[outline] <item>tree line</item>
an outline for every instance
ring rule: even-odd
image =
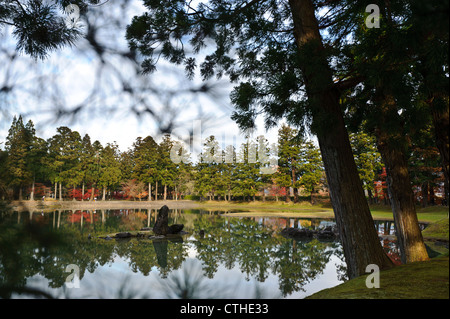
[[[230,145],[223,149],[214,135],[205,139],[201,154],[194,160],[188,150],[169,134],[164,135],[158,144],[152,136],[137,137],[131,148],[122,152],[114,141],[103,146],[99,141],[92,141],[88,134],[83,136],[65,126],[57,127],[55,135],[46,140],[36,135],[32,120],[24,123],[22,116],[14,117],[1,153],[0,179],[2,195],[5,199],[34,200],[44,195],[42,188],[36,189],[37,184],[46,186],[51,197],[57,199],[102,200],[116,198],[125,198],[139,200],[178,199],[187,195],[194,195],[202,198],[231,200],[233,198],[254,199],[257,193],[262,192],[264,200],[267,193],[283,196],[288,200],[290,195],[284,189],[291,187],[304,187],[311,193],[323,183],[324,175],[318,149],[313,143],[298,139],[295,129],[283,125],[278,143],[279,153],[273,153],[264,137],[259,135],[255,140],[249,139],[237,149]]]
[[[202,151],[195,162],[186,147],[166,133],[158,144],[153,137],[137,137],[131,148],[122,152],[115,142],[103,145],[98,141],[92,141],[88,134],[83,136],[65,126],[57,127],[55,135],[46,140],[36,135],[32,119],[24,124],[23,117],[14,117],[5,142],[4,150],[0,150],[0,183],[3,197],[10,200],[37,199],[46,196],[61,200],[93,200],[122,199],[147,200],[192,198],[226,200],[255,200],[256,196],[265,201],[267,196],[273,199],[298,202],[308,196],[314,204],[314,194],[327,189],[327,183],[319,148],[313,141],[305,139],[297,129],[284,124],[279,128],[277,145],[270,145],[265,136],[249,139],[237,149],[231,145],[222,148],[218,139],[213,135],[204,140]],[[379,196],[376,181],[382,179],[384,166],[374,138],[365,132],[349,134],[360,179],[369,201],[373,204]],[[443,183],[436,149],[415,144],[410,153],[410,173],[424,206],[435,203],[434,190]],[[384,187],[382,197],[388,195]]]

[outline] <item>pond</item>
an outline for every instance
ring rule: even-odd
[[[296,298],[303,298],[323,289],[338,285],[346,279],[346,268],[340,243],[334,240],[297,240],[283,237],[280,231],[286,227],[321,229],[334,224],[334,220],[320,219],[269,217],[237,217],[217,211],[189,210],[171,210],[169,214],[169,224],[184,224],[185,234],[164,239],[134,238],[106,240],[106,235],[126,231],[139,231],[145,227],[152,227],[156,220],[157,210],[135,209],[116,210],[59,211],[47,212],[0,212],[0,261],[1,297],[12,298],[48,297],[63,298]],[[398,250],[390,235],[394,233],[393,222],[383,220],[375,225],[384,238],[379,240],[394,261],[399,261]]]

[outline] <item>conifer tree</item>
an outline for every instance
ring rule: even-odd
[[[249,199],[252,198],[255,200],[255,196],[262,185],[260,166],[257,160],[257,144],[248,137],[246,142],[241,144],[239,151],[236,156],[237,162],[236,162],[233,174],[233,185],[234,183],[233,191],[234,195]]]
[[[411,49],[408,39],[409,25],[407,21],[408,10],[404,8],[400,2],[394,2],[389,5],[382,4],[380,11],[380,26],[376,28],[370,28],[362,24],[355,28],[354,40],[346,49],[348,60],[352,60],[351,64],[341,64],[347,67],[346,74],[357,73],[361,78],[361,85],[348,94],[347,99],[355,101],[353,110],[359,120],[364,119],[364,124],[367,130],[376,137],[377,147],[382,157],[387,173],[387,185],[403,262],[410,262],[427,260],[428,256],[419,226],[415,207],[414,196],[407,163],[411,133],[427,122],[420,104],[414,103],[418,84],[413,76],[414,72],[412,60],[409,53]]]
[[[320,155],[320,150],[310,141],[302,143],[300,147],[299,162],[300,160],[298,171],[299,176],[300,176],[299,180],[295,185],[303,187],[304,190],[310,194],[310,200],[311,204],[314,204],[314,198],[313,200],[314,193],[318,188],[321,183],[323,184],[324,175],[323,164]]]
[[[31,136],[31,140],[30,149],[27,158],[28,168],[32,175],[32,183],[31,187],[30,200],[34,200],[35,189],[35,185],[36,181],[45,181],[47,177],[47,172],[44,165],[43,166],[42,159],[47,155],[48,149],[47,142],[43,139],[35,135],[34,123],[30,120],[27,124],[26,129],[30,132]]]
[[[76,21],[69,21],[71,15],[66,10],[70,4],[74,6],[78,9],[77,14],[82,14],[86,9],[88,4],[96,4],[99,0],[73,0],[69,1],[65,0],[44,1],[30,0],[20,0],[16,1],[4,1],[0,2],[0,29],[5,26],[11,26],[13,35],[16,39],[16,45],[17,51],[22,52],[36,59],[45,59],[53,51],[64,47],[73,45],[77,39],[81,36],[81,29],[77,26]]]
[[[119,161],[119,152],[118,145],[114,143],[109,143],[101,150],[100,157],[100,173],[98,185],[102,187],[103,191],[102,200],[106,200],[106,192],[108,188],[110,190],[114,187],[120,185],[121,179],[121,173]]]
[[[210,199],[214,199],[218,186],[217,179],[219,175],[219,164],[222,160],[222,152],[216,139],[215,136],[211,135],[205,141],[196,166],[195,181],[195,189],[202,197],[208,194]]]
[[[301,163],[300,154],[301,145],[303,141],[297,130],[287,125],[283,124],[278,133],[278,170],[276,174],[276,179],[279,186],[287,188],[286,201],[289,201],[289,189],[293,189],[294,195],[294,202],[298,202],[298,187],[300,186],[298,182],[300,177],[299,171]]]
[[[23,200],[23,188],[32,181],[33,175],[29,168],[29,161],[30,151],[33,140],[34,131],[32,124],[24,125],[22,116],[16,117],[14,116],[13,121],[8,133],[5,144],[5,149],[8,154],[6,161],[6,168],[8,181],[8,185],[12,186],[17,191],[19,200]]]
[[[138,180],[148,185],[148,199],[150,202],[152,194],[152,185],[157,183],[158,180],[160,180],[160,168],[158,164],[159,154],[158,145],[151,136],[148,136],[142,140],[139,136],[136,141],[133,145],[133,151],[135,167],[134,167],[132,176]]]
[[[373,203],[373,198],[374,184],[377,172],[381,171],[383,165],[380,154],[377,149],[375,138],[362,131],[354,133],[350,133],[350,139],[355,160],[363,187],[367,191],[370,203]]]
[[[174,186],[174,182],[176,178],[176,164],[172,160],[170,156],[170,152],[175,142],[171,139],[170,134],[165,134],[162,139],[158,146],[158,166],[159,178],[163,187],[163,199],[166,200],[168,195],[168,187]]]

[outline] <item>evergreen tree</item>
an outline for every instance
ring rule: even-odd
[[[290,187],[294,192],[294,201],[298,203],[298,187],[300,186],[298,182],[300,178],[299,171],[301,163],[300,154],[301,145],[303,141],[299,135],[299,131],[287,125],[283,124],[278,133],[278,170],[275,176],[277,185],[287,188],[286,201],[288,201],[290,196],[289,191]]]
[[[86,188],[86,184],[87,184],[89,180],[88,175],[88,171],[90,163],[92,160],[93,151],[90,136],[87,134],[85,134],[82,139],[81,142],[81,150],[79,167],[81,175],[82,190],[81,193],[81,199],[83,202],[85,198]]]
[[[135,167],[135,161],[133,151],[132,149],[128,149],[127,151],[121,152],[119,161],[120,165],[120,169],[122,173],[122,180],[124,181],[132,179],[134,173]]]
[[[174,186],[174,182],[176,178],[177,173],[176,168],[176,164],[172,160],[170,156],[170,152],[174,144],[174,142],[171,138],[169,134],[165,134],[162,139],[162,140],[158,146],[158,165],[159,179],[164,188],[163,199],[166,200],[168,193],[168,187]]]
[[[226,200],[230,201],[233,193],[233,189],[235,184],[235,173],[237,166],[237,156],[235,148],[233,145],[227,145],[223,151],[222,155],[223,161],[221,167],[221,189],[223,192],[225,199]]]
[[[236,157],[237,159],[233,175],[233,185],[234,183],[233,191],[234,195],[241,196],[248,199],[252,196],[255,201],[255,196],[262,185],[259,163],[257,161],[257,144],[249,139],[246,140],[248,141],[242,144]]]
[[[8,190],[7,183],[7,165],[6,167],[8,153],[0,148],[0,205],[4,204],[2,202],[6,200],[7,198],[7,188]]]
[[[184,193],[188,189],[188,185],[193,181],[193,168],[188,150],[183,147],[180,142],[175,142],[171,150],[171,160],[174,162],[176,174],[173,182],[174,190],[174,194],[175,200],[178,200],[178,195]],[[172,157],[173,152],[177,152],[177,157],[180,161],[173,161]]]
[[[31,187],[30,200],[34,200],[35,189],[35,185],[36,181],[44,182],[47,178],[47,171],[41,160],[46,157],[48,150],[47,142],[43,139],[35,135],[34,125],[31,120],[27,123],[27,129],[31,134],[31,141],[30,150],[27,159],[29,171],[31,172],[32,176],[32,183]]]
[[[210,200],[214,198],[219,185],[218,181],[219,175],[219,165],[222,161],[222,152],[216,139],[215,136],[212,135],[206,139],[201,152],[199,156],[199,160],[196,166],[195,181],[195,189],[202,197],[208,194],[210,198]],[[219,188],[219,192],[221,191]]]
[[[98,185],[102,187],[103,191],[102,200],[106,200],[106,192],[108,188],[111,191],[113,187],[120,185],[121,179],[121,173],[119,161],[119,152],[118,145],[114,143],[109,143],[101,150],[100,157],[100,173]]]
[[[260,183],[263,197],[263,201],[265,201],[266,195],[266,188],[272,184],[273,175],[276,171],[276,163],[279,163],[277,158],[278,154],[278,148],[273,145],[270,146],[268,140],[262,135],[257,137],[257,161],[259,166],[260,174]]]
[[[75,188],[82,183],[83,175],[80,169],[80,159],[82,151],[81,135],[76,131],[72,131],[70,128],[63,126],[57,128],[57,134],[48,140],[49,148],[49,155],[45,161],[51,171],[50,176],[51,181],[55,183],[55,199],[57,195],[61,201],[63,198],[62,185],[74,187]],[[57,187],[59,183],[59,193],[57,193]]]
[[[370,203],[373,203],[373,195],[375,179],[377,172],[381,171],[383,165],[380,154],[377,149],[375,138],[361,131],[350,134],[350,139],[356,163],[361,180],[363,184],[363,188],[367,191]]]
[[[97,140],[92,143],[90,151],[90,156],[88,161],[87,176],[87,181],[91,184],[90,201],[93,201],[96,197],[96,188],[100,180],[101,172],[101,168],[100,164],[103,147],[100,142]]]
[[[301,146],[300,156],[299,154],[300,161],[298,171],[300,178],[296,185],[300,186],[310,194],[310,198],[311,204],[314,204],[313,196],[318,187],[323,181],[324,177],[323,164],[321,158],[319,149],[311,142],[309,140],[308,142],[304,142]]]
[[[428,259],[417,217],[411,181],[407,162],[411,133],[427,123],[426,117],[420,104],[412,103],[415,99],[417,88],[417,83],[414,77],[413,64],[404,58],[409,56],[410,47],[408,41],[408,33],[409,25],[405,23],[405,15],[407,11],[398,1],[389,6],[383,5],[380,16],[381,22],[379,28],[367,28],[364,24],[355,29],[354,41],[348,45],[348,60],[352,60],[352,64],[341,64],[352,70],[346,70],[346,75],[353,71],[362,78],[361,85],[350,91],[347,97],[349,101],[356,101],[354,111],[358,120],[364,119],[365,129],[376,137],[377,147],[383,159],[387,174],[387,185],[395,222],[403,262],[410,262]]]
[[[81,15],[86,9],[88,4],[95,4],[99,2],[98,0],[77,0],[69,1],[63,0],[45,1],[29,0],[21,1],[4,1],[0,2],[0,29],[4,26],[10,26],[13,28],[12,33],[17,40],[17,51],[25,53],[36,59],[38,58],[43,59],[47,57],[50,52],[63,47],[72,45],[81,35],[81,31],[76,23],[68,23],[67,20],[71,18],[66,9],[69,4],[76,5]]]
[[[8,154],[6,161],[6,166],[8,185],[12,186],[17,191],[19,200],[22,200],[23,188],[32,181],[33,175],[29,168],[29,161],[31,146],[33,141],[34,129],[31,122],[25,126],[21,115],[18,119],[14,116],[12,124],[8,132],[5,145],[5,149]]]
[[[158,180],[160,180],[160,168],[158,164],[159,152],[158,145],[151,136],[148,136],[142,140],[139,136],[133,146],[133,153],[135,166],[134,167],[132,176],[138,180],[148,185],[148,199],[151,200],[152,192],[152,184],[157,183]]]
[[[420,193],[415,195],[421,195],[421,203],[423,207],[435,204],[434,189],[444,183],[444,194],[445,192],[445,176],[442,171],[443,169],[439,150],[435,145],[432,125],[429,126],[418,131],[412,139],[411,151],[408,160],[411,180],[416,189],[420,189]],[[443,200],[446,201],[445,194]]]

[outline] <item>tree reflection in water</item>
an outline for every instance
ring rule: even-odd
[[[147,298],[225,298],[288,297],[297,292],[307,292],[305,286],[320,277],[331,263],[335,270],[334,283],[322,283],[324,289],[345,279],[345,268],[340,244],[332,241],[324,242],[316,240],[299,241],[282,237],[279,233],[283,227],[305,227],[316,228],[328,225],[331,221],[276,218],[259,218],[227,217],[214,212],[172,210],[169,223],[183,223],[188,234],[164,239],[132,238],[117,240],[106,240],[98,237],[121,231],[138,231],[143,227],[152,227],[156,219],[156,210],[133,210],[59,211],[34,213],[0,212],[0,293],[3,298],[17,297],[20,292],[29,297],[55,297],[74,296],[65,286],[68,274],[65,270],[66,266],[72,264],[78,266],[81,285],[87,289],[75,297],[90,298]],[[255,288],[245,296],[235,296],[236,285],[251,281]],[[267,282],[273,282],[275,277],[278,285],[278,293],[267,293]],[[124,268],[112,275],[104,275],[104,270],[114,271],[124,263]],[[116,281],[115,292],[107,292],[106,286],[112,286],[112,281]],[[229,275],[240,273],[233,284],[229,279]],[[36,283],[38,277],[42,279],[40,283]],[[139,284],[133,279],[139,277]]]

